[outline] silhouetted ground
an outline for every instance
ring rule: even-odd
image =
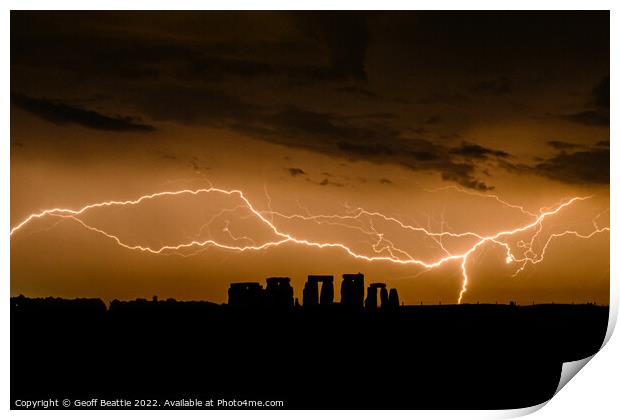
[[[288,310],[240,309],[204,302],[144,301],[114,302],[108,310],[100,299],[31,299],[20,297],[11,299],[11,400],[22,399],[74,398],[221,399],[284,400],[284,408],[337,409],[519,408],[540,403],[552,397],[559,380],[562,363],[590,356],[600,348],[606,331],[609,307],[590,305],[538,305],[532,306],[480,305],[407,306],[390,313],[346,310],[338,305],[314,309],[296,308]]]

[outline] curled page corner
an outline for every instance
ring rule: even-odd
[[[579,360],[568,362],[563,363],[560,379],[554,395],[555,396],[573,377],[592,359],[596,353],[590,356]]]
[[[591,360],[608,342],[615,328],[617,319],[617,305],[610,305],[610,309],[606,334],[600,349],[596,352],[588,357],[579,360],[563,363],[560,380],[556,389],[554,396]]]
[[[545,406],[586,364],[594,357],[596,353],[583,359],[563,363],[560,378],[556,389],[553,396],[549,399],[539,404],[527,407],[516,409],[505,410],[499,418],[513,418],[522,417],[533,413],[539,410]]]
[[[607,329],[605,337],[601,346],[601,348],[605,346],[608,342],[614,332],[618,316],[618,303],[614,301],[613,296],[617,296],[615,294],[611,294],[612,297],[609,308],[609,313]],[[613,288],[612,291],[613,292]]]
[[[554,396],[589,362],[608,342],[615,328],[617,319],[617,305],[610,305],[610,309],[606,334],[600,349],[596,352],[588,357],[579,360],[563,363],[560,379],[556,390]]]
[[[503,410],[499,412],[497,418],[508,419],[522,417],[526,416],[535,412],[539,410],[547,404],[549,400],[539,403],[539,404],[527,407],[514,409]]]

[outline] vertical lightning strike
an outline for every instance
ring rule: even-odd
[[[464,294],[467,290],[468,280],[469,282],[466,266],[467,260],[467,256],[464,256],[462,260],[461,265],[461,269],[463,277],[461,288],[457,302],[460,304],[462,300]]]

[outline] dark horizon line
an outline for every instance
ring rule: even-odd
[[[577,306],[594,306],[609,307],[609,304],[602,304],[595,301],[585,302],[545,301],[538,302],[532,301],[525,304],[521,304],[517,301],[510,301],[503,303],[498,301],[494,302],[483,302],[479,301],[475,302],[453,303],[445,303],[442,301],[420,301],[416,303],[401,304],[401,307],[419,307],[426,306],[430,307],[451,306],[475,306],[479,305],[492,306],[517,306],[526,307],[550,305]],[[232,306],[225,302],[220,303],[207,300],[188,300],[169,297],[161,300],[156,294],[150,299],[143,297],[138,297],[131,299],[123,299],[115,298],[110,300],[106,300],[101,297],[74,297],[48,296],[27,296],[23,294],[10,296],[10,299],[22,298],[31,299],[51,299],[72,301],[77,300],[101,300],[108,308],[110,303],[115,301],[128,303],[131,302],[143,301],[149,303],[164,303],[168,302],[183,303],[205,303],[220,306]],[[341,302],[333,302],[333,305],[340,306]]]

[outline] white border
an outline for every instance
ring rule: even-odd
[[[242,0],[224,2],[180,0],[170,1],[154,0],[141,2],[133,0],[93,0],[86,2],[74,0],[58,0],[54,2],[35,0],[9,0],[3,2],[5,9],[0,18],[2,60],[2,122],[4,137],[1,148],[0,165],[2,176],[0,184],[2,201],[0,210],[7,232],[10,228],[10,205],[7,199],[10,195],[10,129],[9,125],[10,101],[10,10],[50,10],[153,9],[157,10],[246,9],[252,10],[269,9],[350,9],[369,10],[380,9],[451,10],[554,10],[611,10],[611,52],[618,36],[617,23],[613,7],[617,2],[591,0],[587,2],[526,0],[501,2],[484,0],[415,2],[396,0],[369,1],[365,0],[351,1],[316,0],[311,2],[294,2],[278,0]],[[476,411],[388,411],[380,414],[394,418],[410,419],[414,417],[431,418],[498,418],[519,416],[535,411],[532,418],[547,419],[581,419],[586,416],[596,418],[617,418],[620,413],[617,386],[620,375],[620,346],[618,338],[608,340],[617,320],[619,288],[617,279],[618,263],[612,256],[610,271],[611,287],[610,310],[610,324],[605,346],[580,373],[547,404],[522,410]],[[2,341],[0,371],[0,387],[2,409],[8,411],[10,406],[9,394],[9,314],[10,276],[10,240],[8,233],[2,237],[0,249],[0,266],[6,298],[0,300],[2,319],[0,323]],[[142,413],[127,411],[106,412],[102,411],[11,411],[9,415],[16,418],[30,418],[42,416],[53,418],[84,418],[133,417]],[[611,147],[611,225],[611,255],[620,255],[619,238],[615,228],[618,215],[618,179],[620,172],[615,165],[619,163],[617,147]],[[282,419],[291,417],[291,412],[279,411],[246,412],[242,411],[195,411],[182,414],[192,418],[232,418],[249,415],[257,419]],[[294,411],[295,418],[314,419],[318,416],[334,418],[351,417],[362,419],[376,418],[378,412],[345,412]],[[168,418],[175,413],[163,411],[148,412],[148,418]],[[612,98],[617,98],[616,72],[612,77]],[[611,55],[611,70],[617,70],[617,53]],[[612,125],[618,115],[617,108],[612,107]]]

